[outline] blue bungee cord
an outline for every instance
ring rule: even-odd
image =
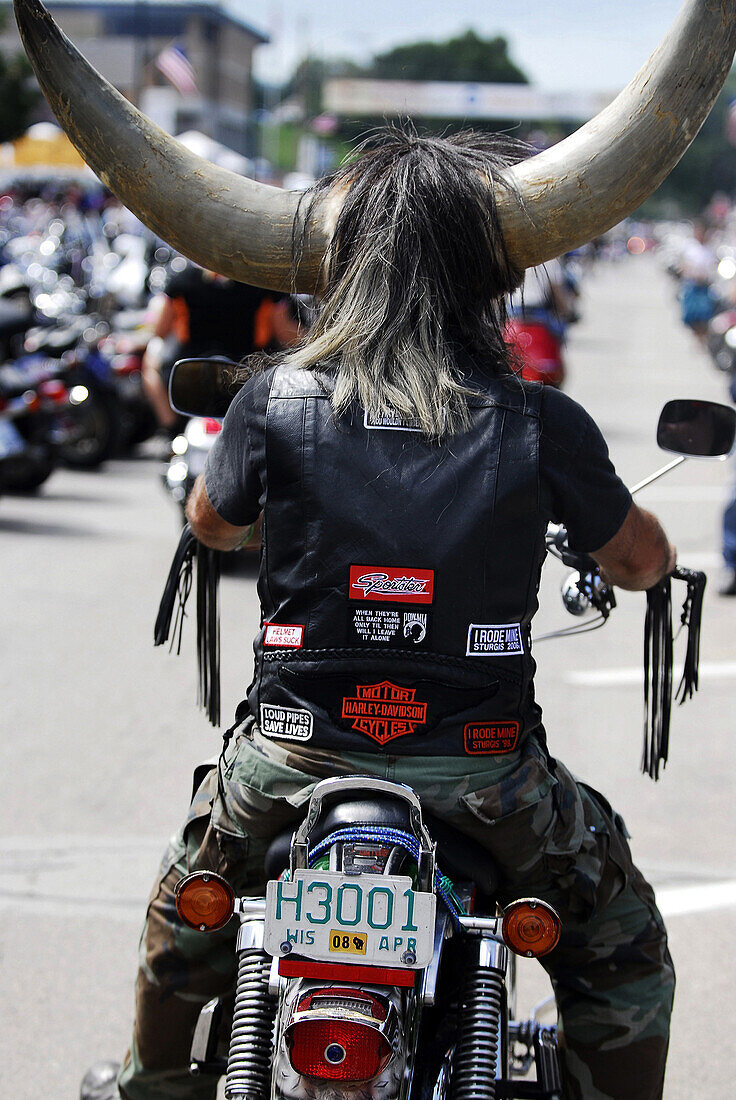
[[[415,859],[419,858],[420,848],[419,841],[412,835],[398,829],[382,827],[352,826],[336,830],[310,850],[309,857],[311,867],[321,854],[327,850],[336,842],[376,842],[402,848]],[[460,927],[459,916],[466,914],[462,903],[456,894],[451,880],[436,868],[435,875],[435,889],[448,911],[455,925]]]

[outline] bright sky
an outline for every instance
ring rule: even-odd
[[[509,42],[511,56],[533,83],[548,91],[615,91],[623,87],[655,48],[679,9],[679,0],[506,0],[503,4],[496,0],[265,0],[226,0],[227,6],[272,37],[273,43],[256,51],[256,73],[262,81],[277,83],[290,73],[297,61],[309,52],[318,56],[348,56],[361,62],[397,44],[424,39],[445,39],[471,27],[484,37],[503,35]]]

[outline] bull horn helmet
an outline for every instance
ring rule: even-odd
[[[43,90],[62,127],[95,173],[152,231],[198,264],[243,282],[274,289],[313,291],[328,240],[338,198],[323,200],[294,272],[291,247],[300,194],[261,184],[214,165],[192,153],[136,109],[93,68],[62,33],[40,0],[13,0],[23,43]],[[519,269],[540,264],[601,234],[637,208],[677,163],[705,120],[730,68],[736,44],[736,0],[687,0],[662,43],[614,101],[567,139],[508,170],[509,186],[498,188],[498,212],[510,258]]]

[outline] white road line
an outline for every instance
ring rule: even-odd
[[[140,926],[144,917],[146,899],[160,850],[159,842],[139,837],[26,837],[13,837],[0,845],[0,911],[12,919],[22,920],[29,914],[59,921],[80,919],[131,922]],[[697,872],[685,866],[649,867],[649,877],[655,886],[657,901],[663,915],[669,918],[736,907],[736,879],[713,880],[727,871],[713,869],[706,880],[707,867]],[[656,886],[657,881],[672,882],[673,874],[680,879],[680,884]]]
[[[58,920],[77,919],[109,920],[140,925],[144,916],[145,898],[120,900],[116,899],[101,900],[85,899],[70,900],[38,896],[32,897],[15,894],[4,895],[0,891],[0,911],[17,916],[22,913],[40,916]],[[736,880],[716,883],[701,883],[692,886],[674,887],[665,887],[656,891],[656,900],[662,916],[668,919],[736,907]]]
[[[721,553],[716,551],[689,552],[685,549],[678,549],[678,558],[685,567],[693,569],[710,570],[725,569],[725,564]]]
[[[665,503],[672,502],[694,502],[698,503],[709,501],[725,504],[729,497],[731,490],[730,485],[680,486],[658,486],[654,483],[649,487],[641,490],[636,495],[637,499],[645,494],[648,500]]]
[[[736,880],[715,883],[702,883],[698,885],[664,888],[656,892],[657,903],[662,915],[666,918],[697,913],[708,912],[719,909],[736,907]]]
[[[639,667],[632,667],[599,669],[590,671],[570,672],[563,675],[563,682],[572,686],[582,687],[603,686],[637,685],[643,683],[643,668]],[[730,661],[723,662],[701,663],[699,673],[701,678],[715,680],[736,678],[736,662]]]

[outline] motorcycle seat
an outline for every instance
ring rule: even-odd
[[[435,816],[424,814],[424,821],[430,835],[437,844],[437,860],[441,871],[452,879],[474,883],[482,895],[493,896],[499,885],[499,873],[492,856],[476,841]],[[312,831],[310,839],[312,847],[337,830],[357,825],[389,827],[411,833],[408,804],[402,800],[383,796],[370,796],[363,794],[345,794],[338,802],[326,809]],[[290,845],[293,829],[288,827],[273,840],[267,852],[265,863],[267,879],[276,878],[288,866]]]

